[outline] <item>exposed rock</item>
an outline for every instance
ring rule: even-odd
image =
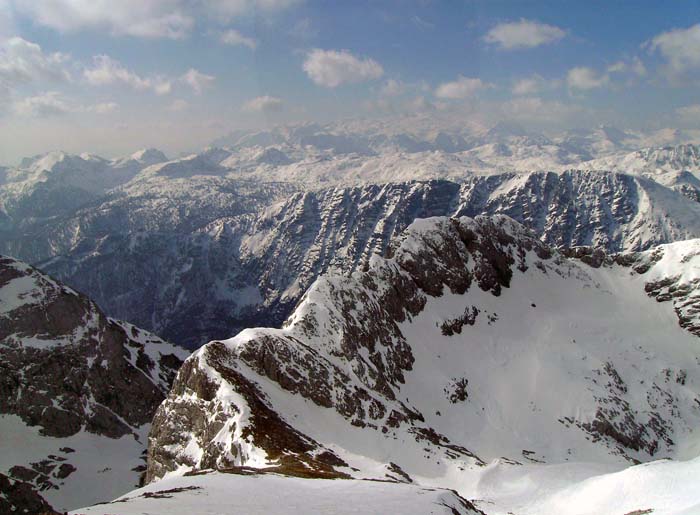
[[[650,278],[663,273],[667,266],[656,250],[637,254],[630,260],[577,248],[569,259],[546,245],[524,227],[505,216],[468,218],[433,218],[417,221],[387,246],[386,257],[374,256],[363,269],[350,275],[324,275],[311,286],[281,329],[248,329],[229,340],[210,342],[190,357],[180,371],[169,396],[157,411],[149,441],[147,481],[151,481],[175,470],[226,469],[243,466],[328,477],[364,474],[356,455],[377,460],[396,476],[420,474],[418,461],[460,470],[485,464],[478,443],[505,426],[548,427],[546,436],[517,431],[527,442],[513,443],[510,460],[526,448],[528,461],[568,460],[573,447],[582,453],[602,453],[612,460],[637,461],[670,455],[697,415],[695,385],[673,352],[666,354],[654,337],[632,332],[651,312],[638,272]],[[532,387],[540,380],[531,367],[547,378],[557,378],[563,402],[552,400],[549,386]],[[681,354],[696,346],[694,337],[671,325]],[[584,292],[590,304],[577,302],[571,291]],[[674,263],[674,269],[693,270],[692,262]],[[620,293],[606,290],[618,281],[625,285]],[[627,317],[624,328],[613,326],[618,316]],[[394,441],[401,442],[401,453],[375,449],[393,449]],[[626,301],[640,307],[631,311],[620,308]],[[551,437],[560,442],[553,447],[540,442]],[[643,373],[644,382],[630,386]],[[575,409],[565,401],[575,397]],[[586,340],[578,344],[572,333]]]
[[[15,415],[27,426],[37,428],[39,437],[76,438],[83,432],[110,439],[118,439],[125,436],[138,439],[164,397],[179,366],[187,353],[129,324],[107,318],[91,300],[27,265],[8,257],[0,257],[0,413],[11,423]],[[12,464],[0,459],[0,472],[43,491],[57,508],[65,508],[59,491],[85,457],[76,454],[71,447],[58,447],[43,460]],[[89,500],[99,491],[99,487],[89,490]],[[73,499],[70,503],[80,503],[80,499]]]

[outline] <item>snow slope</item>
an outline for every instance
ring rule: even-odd
[[[243,475],[212,473],[187,477],[173,477],[131,492],[108,504],[75,510],[74,515],[103,515],[106,510],[125,515],[141,515],[145,513],[166,513],[174,515],[231,515],[235,514],[262,515],[273,513],[283,514],[336,515],[365,514],[369,513],[415,515],[479,515],[479,511],[453,491],[422,487],[392,482],[377,482],[373,481],[308,479],[284,477],[273,474],[254,474],[248,472]]]
[[[700,380],[696,337],[681,326],[677,306],[697,295],[697,242],[680,242],[642,253],[595,260],[582,249],[579,259],[567,258],[539,242],[521,226],[506,217],[438,218],[415,221],[392,245],[388,258],[372,257],[368,268],[349,277],[325,275],[313,284],[282,329],[248,329],[229,340],[211,342],[192,355],[181,368],[168,399],[159,407],[149,439],[148,480],[199,469],[247,466],[294,474],[301,470],[323,477],[363,477],[400,479],[422,485],[454,488],[488,513],[507,513],[512,503],[535,503],[507,498],[552,466],[571,471],[540,491],[537,502],[563,502],[570,486],[592,477],[620,471],[633,464],[662,458],[691,459],[700,454]],[[490,471],[513,479],[485,484]],[[656,291],[677,284],[675,296]],[[559,488],[564,498],[546,497]],[[616,475],[599,480],[616,482]]]

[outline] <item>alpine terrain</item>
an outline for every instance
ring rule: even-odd
[[[692,474],[698,471],[700,404],[697,339],[700,328],[700,239],[662,245],[647,251],[609,255],[599,249],[579,247],[561,251],[544,244],[523,226],[505,216],[430,218],[414,222],[391,243],[383,258],[375,254],[364,268],[349,275],[325,274],[314,282],[281,329],[246,329],[232,339],[210,342],[189,357],[179,371],[169,395],[156,412],[149,438],[147,481],[166,480],[118,499],[115,510],[163,509],[172,497],[187,503],[196,492],[219,503],[222,480],[245,489],[247,473],[262,473],[259,485],[274,485],[281,475],[340,481],[371,479],[403,483],[421,488],[451,488],[484,513],[690,513],[700,508],[700,500]]]
[[[188,353],[130,324],[109,318],[88,298],[24,263],[8,257],[0,257],[0,461],[0,513],[38,513],[55,509],[61,511],[109,499],[139,485],[145,466],[144,456],[149,428],[154,412],[167,393],[176,372]]]

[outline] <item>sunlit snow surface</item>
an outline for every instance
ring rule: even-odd
[[[454,489],[489,515],[584,514],[689,513],[700,503],[699,412],[698,338],[680,327],[672,302],[659,302],[644,291],[647,283],[670,277],[691,287],[698,276],[698,243],[690,241],[671,244],[636,256],[651,267],[644,273],[611,262],[599,268],[557,256],[540,262],[532,251],[525,256],[527,270],[515,271],[509,286],[498,296],[474,286],[461,296],[445,288],[441,296],[428,298],[422,312],[398,324],[416,360],[395,395],[423,415],[426,424],[455,443],[463,445],[487,463],[482,467],[461,456],[454,459],[400,427],[386,434],[368,427],[355,427],[333,409],[322,408],[300,395],[294,395],[241,362],[236,366],[263,389],[270,405],[294,428],[333,451],[350,466],[341,470],[358,478],[386,478],[386,464],[395,463],[421,487]],[[239,350],[268,335],[295,338],[347,370],[350,357],[339,354],[337,316],[362,320],[364,306],[358,303],[346,313],[340,313],[332,291],[362,291],[362,276],[357,274],[352,277],[326,276],[315,282],[283,329],[250,329],[223,343],[234,358]],[[649,434],[656,442],[653,447],[623,448],[612,439],[587,432],[584,426],[596,419],[598,410],[610,406],[622,409],[622,402],[637,424],[652,426],[651,417],[656,416],[671,439]],[[437,246],[445,219],[418,220],[400,239],[400,246],[391,259],[373,258],[369,268],[381,277],[380,269],[402,261],[401,255],[418,251],[429,241]],[[206,346],[191,358],[219,387],[216,395],[223,405],[236,404],[241,425],[246,423],[246,402],[232,395],[230,387],[206,361]],[[481,314],[458,335],[442,335],[439,324],[464,312],[465,307],[477,306]],[[249,441],[239,441],[244,452],[237,456],[254,467],[266,466],[264,451]],[[453,403],[444,392],[456,376],[468,378],[468,401]],[[205,450],[191,439],[182,451],[195,461]],[[237,432],[229,432],[226,449],[241,438]],[[514,223],[503,221],[516,238],[522,237]],[[318,328],[318,332],[305,332],[303,320]],[[167,477],[169,482],[187,470],[185,466]],[[148,488],[167,489],[161,481]],[[229,476],[232,489],[240,478]],[[649,462],[633,466],[633,460]]]
[[[443,489],[423,488],[412,485],[374,481],[306,479],[269,475],[249,476],[211,473],[205,475],[165,479],[129,493],[111,503],[77,510],[72,514],[99,515],[110,513],[122,515],[166,514],[173,515],[228,515],[239,514],[252,515],[285,514],[325,515],[377,514],[428,515],[433,514],[476,515],[475,511],[466,508],[459,497],[452,492]]]
[[[174,515],[293,514],[393,514],[413,515],[474,513],[461,506],[458,498],[450,491],[404,484],[356,480],[332,480],[288,478],[275,475],[243,476],[228,474],[210,473],[191,477],[170,477],[124,495],[113,502],[76,510],[71,514],[98,515],[113,513],[121,515],[170,514]],[[618,472],[606,472],[604,467],[592,464],[528,465],[516,467],[494,462],[480,472],[477,485],[480,500],[471,501],[487,515],[625,515],[631,513],[652,513],[656,515],[695,515],[700,513],[700,490],[697,485],[700,474],[700,458],[688,461],[657,461],[630,467]]]

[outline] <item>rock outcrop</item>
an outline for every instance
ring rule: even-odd
[[[81,498],[71,499],[63,490],[70,490],[75,495],[74,475],[81,478],[114,465],[106,461],[101,463],[98,442],[104,439],[118,442],[141,442],[155,411],[167,392],[187,352],[131,325],[106,317],[91,300],[28,265],[8,257],[0,257],[0,425],[8,441],[25,426],[26,457],[20,449],[0,458],[0,471],[14,480],[29,484],[41,492],[55,507],[63,509],[80,505]],[[120,470],[124,476],[119,483],[138,483],[138,471]],[[100,496],[100,487],[98,482],[85,490],[86,500]],[[92,440],[92,451],[75,447]],[[38,449],[43,446],[53,450],[42,455]],[[113,489],[102,487],[106,499]],[[131,443],[124,447],[125,452],[134,452]],[[138,450],[132,458],[137,463],[140,457]]]
[[[417,221],[389,245],[385,257],[373,256],[364,269],[349,276],[326,275],[315,281],[281,329],[246,329],[231,340],[213,341],[188,358],[177,377],[170,395],[157,411],[149,439],[147,480],[154,480],[172,471],[250,467],[296,475],[391,478],[458,476],[501,456],[513,463],[534,462],[560,463],[573,459],[612,462],[634,462],[672,455],[700,420],[700,375],[689,365],[697,352],[697,337],[680,327],[673,310],[648,298],[643,284],[674,269],[691,273],[695,264],[681,258],[630,272],[630,262],[598,261],[582,251],[578,258],[566,258],[513,220],[502,217],[434,218]],[[653,252],[638,254],[632,261],[653,260]]]

